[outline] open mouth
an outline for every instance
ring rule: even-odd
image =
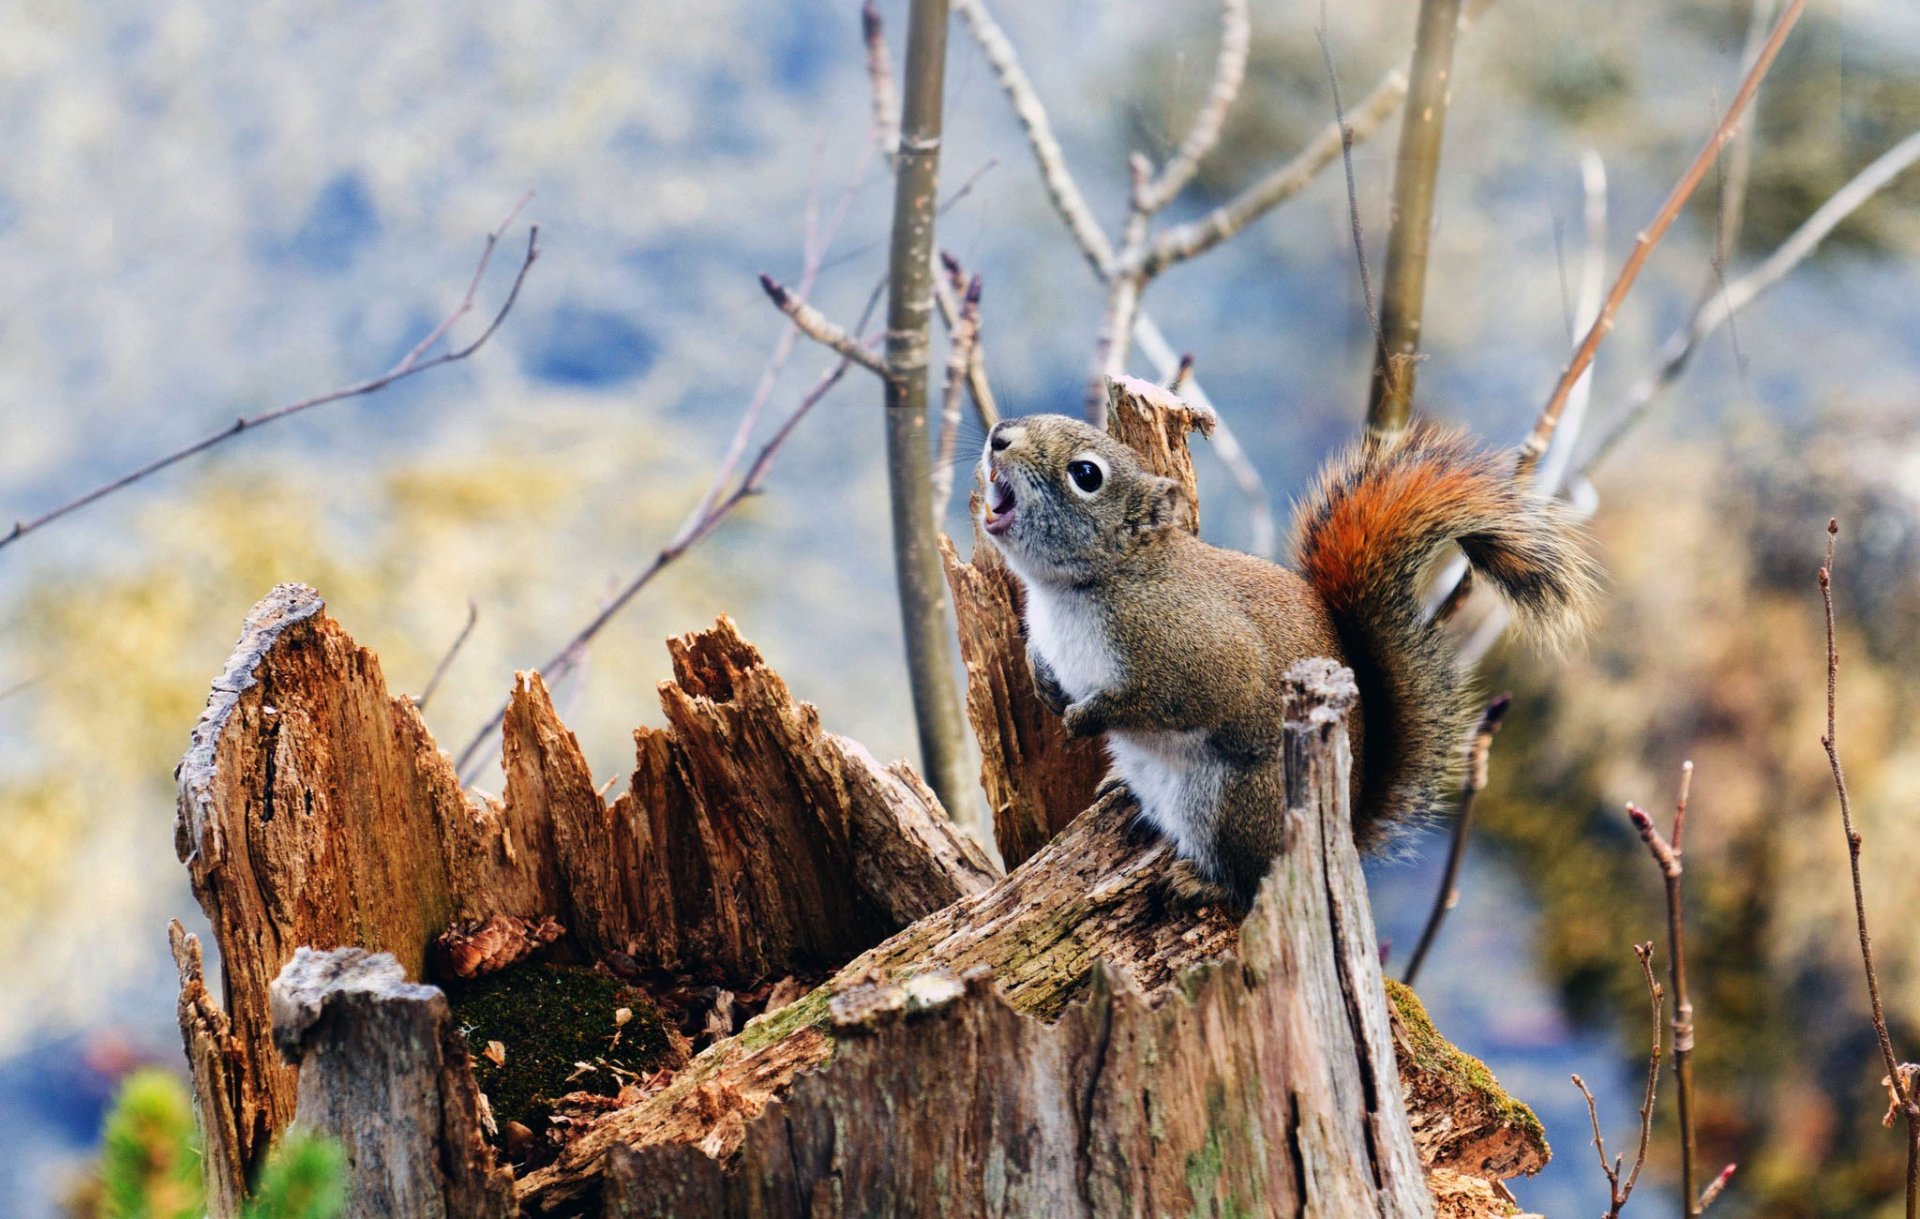
[[[1014,523],[1016,511],[1016,498],[1012,485],[1001,475],[995,474],[987,490],[983,524],[988,533],[997,536],[1005,533]]]

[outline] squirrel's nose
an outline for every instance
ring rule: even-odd
[[[989,442],[990,449],[995,452],[1003,452],[1025,433],[1023,427],[1003,423],[996,426],[990,435]]]

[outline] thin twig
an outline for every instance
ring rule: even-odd
[[[1671,841],[1663,837],[1650,816],[1631,802],[1626,806],[1629,818],[1662,874],[1665,891],[1670,953],[1669,968],[1673,999],[1672,1038],[1681,1148],[1681,1196],[1689,1215],[1697,1215],[1702,1207],[1696,1185],[1697,1148],[1693,1103],[1692,1051],[1695,1043],[1694,1012],[1687,983],[1684,920],[1682,841],[1693,767],[1690,761],[1683,764]]]
[[[1579,286],[1572,316],[1576,329],[1588,328],[1599,314],[1606,285],[1607,180],[1604,162],[1597,150],[1587,149],[1582,154],[1585,242],[1582,254]],[[1569,396],[1565,413],[1538,471],[1537,480],[1540,494],[1551,497],[1562,490],[1572,459],[1589,417],[1595,369],[1591,363],[1575,384]]]
[[[1247,0],[1222,0],[1220,44],[1209,93],[1176,153],[1147,187],[1143,201],[1149,212],[1157,212],[1175,199],[1192,179],[1200,165],[1217,144],[1227,117],[1241,91],[1251,42],[1251,27]]]
[[[1364,309],[1375,340],[1377,359],[1383,364],[1389,363],[1386,341],[1376,306],[1359,207],[1352,155],[1353,134],[1344,112],[1329,34],[1324,24],[1315,30],[1321,51],[1341,140],[1341,156],[1345,174],[1351,238],[1363,294]]]
[[[509,291],[481,333],[465,345],[430,358],[422,357],[445,337],[453,325],[471,311],[477,290],[499,241],[531,198],[531,193],[522,196],[488,236],[462,299],[437,325],[384,374],[239,419],[234,423],[147,463],[31,519],[19,520],[0,540],[1,549],[32,532],[233,437],[329,403],[372,394],[402,380],[448,364],[466,360],[489,341],[513,307],[530,270],[539,255],[537,224],[529,226],[527,250]]]
[[[863,39],[867,50],[867,66],[870,80],[875,138],[891,165],[897,157],[899,142],[899,102],[881,20],[875,0],[866,0],[862,10]]]
[[[963,18],[1011,103],[1039,167],[1042,181],[1054,206],[1095,271],[1105,280],[1114,252],[1109,239],[1068,168],[1049,116],[1013,45],[982,0],[953,0],[953,7]]]
[[[987,374],[984,342],[976,327],[971,339],[966,377],[969,398],[973,404],[976,416],[984,429],[989,430],[999,421],[1000,416]],[[960,293],[948,279],[937,276],[935,302],[950,338],[960,322]]]
[[[1435,902],[1402,977],[1404,984],[1412,986],[1447,914],[1459,901],[1458,879],[1468,839],[1471,815],[1476,796],[1487,784],[1490,747],[1511,702],[1511,694],[1501,694],[1488,704],[1474,732],[1469,748],[1467,772],[1463,778],[1458,808],[1453,823],[1449,850]]]
[[[1837,519],[1829,519],[1826,559],[1818,574],[1824,613],[1827,649],[1827,721],[1821,743],[1828,757],[1847,841],[1858,938],[1866,978],[1874,1030],[1887,1071],[1886,1084],[1891,1094],[1890,1117],[1896,1111],[1904,1117],[1908,1130],[1908,1160],[1906,1190],[1906,1213],[1909,1219],[1920,1217],[1920,1083],[1913,1072],[1904,1071],[1892,1044],[1881,995],[1873,953],[1862,880],[1861,861],[1863,838],[1853,820],[1849,793],[1837,748],[1837,678],[1839,661],[1834,624],[1832,573],[1838,526]]]
[[[975,273],[967,283],[950,341],[933,473],[933,502],[936,516],[944,513],[951,496],[954,478],[955,452],[961,415],[961,398],[965,388],[969,368],[973,366],[974,347],[980,324],[981,279]]]
[[[1726,269],[1733,259],[1744,223],[1746,198],[1750,180],[1756,122],[1748,121],[1741,124],[1724,161],[1724,172],[1720,181],[1712,271],[1705,293],[1724,290]],[[1753,0],[1741,60],[1743,67],[1753,61],[1764,44],[1775,6],[1773,0]],[[1757,99],[1749,110],[1757,110]]]
[[[1799,267],[1843,221],[1872,197],[1920,160],[1920,132],[1915,132],[1881,155],[1833,194],[1760,264],[1702,302],[1688,323],[1669,338],[1662,350],[1659,366],[1633,388],[1615,414],[1616,421],[1579,470],[1589,474],[1650,411],[1660,394],[1678,380],[1705,339]]]
[[[1661,1054],[1662,992],[1651,965],[1652,943],[1634,945],[1648,990],[1652,1012],[1652,1041],[1646,1089],[1640,1113],[1640,1126],[1636,1153],[1632,1168],[1623,1174],[1625,1155],[1608,1158],[1593,1095],[1578,1073],[1571,1076],[1572,1081],[1586,1100],[1598,1158],[1609,1187],[1610,1205],[1602,1219],[1617,1219],[1634,1188],[1644,1163],[1650,1139],[1653,1109]]]
[[[786,315],[800,331],[847,360],[864,368],[885,380],[890,378],[889,366],[851,333],[829,319],[816,308],[763,272],[759,278],[764,291],[780,311]]]
[[[1516,464],[1516,477],[1528,480],[1552,438],[1573,386],[1590,364],[1601,342],[1613,328],[1615,317],[1653,249],[1677,217],[1722,149],[1732,138],[1752,98],[1805,7],[1807,0],[1792,0],[1747,73],[1723,119],[1656,214],[1651,224],[1640,233],[1598,316],[1569,363],[1519,452]]]
[[[1392,190],[1379,319],[1382,337],[1370,384],[1367,417],[1369,434],[1388,437],[1405,429],[1410,419],[1423,316],[1427,264],[1445,123],[1453,86],[1452,63],[1463,0],[1421,0]]]
[[[744,477],[704,512],[692,511],[652,561],[606,602],[596,615],[537,669],[551,678],[565,671],[570,656],[576,655],[662,571],[708,535],[744,501],[759,492],[778,452],[804,417],[835,387],[853,363],[843,355],[818,379],[757,452]],[[463,784],[473,782],[475,766],[486,759],[481,751],[502,725],[508,708],[503,703],[476,732],[456,758],[455,767]],[[726,485],[735,471],[723,467],[716,477],[715,484]]]
[[[423,712],[445,675],[473,632],[477,623],[478,611],[477,601],[470,597],[468,601],[468,614],[465,624],[434,669],[420,696],[414,700],[415,708]]]

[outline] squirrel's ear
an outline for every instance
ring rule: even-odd
[[[1186,501],[1186,492],[1178,481],[1165,477],[1154,477],[1149,484],[1147,510],[1143,515],[1142,523],[1145,529],[1158,530],[1174,526],[1181,518]]]

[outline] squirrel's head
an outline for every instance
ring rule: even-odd
[[[1138,554],[1147,544],[1177,528],[1183,491],[1175,480],[1150,473],[1127,446],[1080,420],[1058,415],[1038,415],[1000,421],[990,432],[980,465],[985,485],[981,527],[1023,580],[1065,584],[1084,582]]]

